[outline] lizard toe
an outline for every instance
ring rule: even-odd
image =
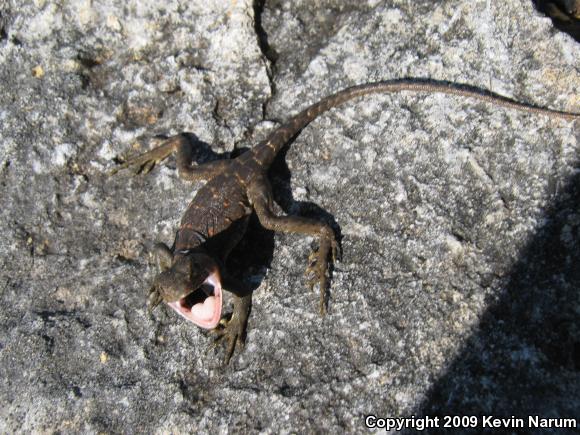
[[[139,166],[135,172],[136,176],[141,174],[145,175],[149,173],[155,166],[157,161],[153,160],[146,160],[140,167]]]
[[[154,309],[161,303],[163,299],[161,295],[155,287],[152,287],[150,290],[148,299],[147,308],[148,313],[151,314]]]
[[[343,260],[342,259],[342,249],[341,247],[336,240],[332,241],[331,249],[332,261],[334,262]]]
[[[166,140],[159,146],[151,150],[132,158],[128,159],[119,166],[111,171],[111,175],[123,169],[134,168],[135,175],[146,174],[152,170],[157,163],[159,163],[169,156],[175,147],[175,140],[169,139]]]

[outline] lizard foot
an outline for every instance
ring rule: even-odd
[[[337,241],[331,229],[327,227],[323,233],[318,250],[313,251],[309,256],[309,264],[306,269],[305,274],[307,278],[307,285],[312,291],[317,282],[319,283],[320,295],[320,314],[323,315],[326,313],[326,293],[328,288],[329,274],[329,268],[339,257],[339,250]],[[330,254],[331,261],[328,260]]]
[[[176,144],[175,137],[166,140],[160,145],[147,152],[127,160],[118,167],[113,169],[111,172],[111,176],[123,169],[134,167],[136,175],[142,174],[146,174],[152,170],[156,164],[168,157],[174,149]]]
[[[217,335],[210,349],[216,347],[225,340],[226,344],[225,365],[228,365],[237,345],[242,349],[245,345],[246,331],[246,321],[234,314],[228,319],[227,317],[222,319],[216,328],[211,331]]]

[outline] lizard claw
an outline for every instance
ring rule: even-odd
[[[156,287],[152,287],[150,290],[148,299],[147,308],[148,313],[151,314],[154,309],[158,306],[163,299]]]
[[[308,261],[308,265],[305,270],[304,275],[306,279],[307,285],[310,289],[312,291],[315,285],[319,279],[319,271],[317,267],[318,259],[318,250],[314,250],[309,254]]]
[[[333,239],[332,242],[331,246],[332,252],[332,259],[333,263],[342,260],[342,248],[336,240],[337,239]]]
[[[142,174],[144,175],[150,172],[155,166],[155,165],[159,162],[155,160],[148,160],[140,166],[135,170],[135,175],[139,175]]]
[[[312,274],[307,280],[307,285],[310,291],[314,291],[314,286],[319,282],[320,296],[320,313],[323,317],[326,313],[326,295],[328,284],[328,278],[326,274],[318,271],[308,271]]]
[[[246,329],[245,324],[239,317],[233,316],[229,319],[225,318],[221,320],[217,327],[211,331],[213,333],[217,335],[213,343],[210,347],[210,349],[215,349],[219,344],[225,340],[226,344],[226,349],[224,363],[228,365],[237,345],[241,348],[243,348],[245,344]]]

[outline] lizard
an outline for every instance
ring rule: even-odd
[[[206,182],[198,191],[187,207],[175,236],[172,248],[158,242],[153,249],[159,270],[151,286],[148,301],[150,311],[163,301],[186,320],[202,328],[214,331],[217,335],[216,342],[226,341],[225,364],[228,364],[237,346],[243,348],[253,292],[229,275],[225,265],[229,254],[241,239],[246,229],[250,215],[255,212],[261,225],[270,230],[309,235],[318,238],[318,248],[311,253],[306,271],[308,285],[312,288],[318,283],[320,312],[324,315],[326,308],[326,297],[330,276],[330,267],[339,257],[339,245],[333,229],[326,223],[299,216],[279,216],[273,210],[273,196],[267,173],[277,154],[304,128],[321,114],[350,100],[369,94],[410,92],[419,93],[441,93],[476,99],[495,106],[571,121],[580,119],[580,114],[554,110],[520,102],[489,91],[463,84],[417,79],[398,79],[352,86],[326,97],[303,110],[278,127],[257,145],[233,159],[216,160],[197,165],[193,163],[191,143],[183,133],[166,139],[158,146],[138,156],[125,161],[112,172],[131,167],[136,169],[136,173],[147,173],[171,154],[175,153],[179,177],[185,180]],[[230,317],[221,315],[224,291],[228,291],[233,297],[233,311]]]

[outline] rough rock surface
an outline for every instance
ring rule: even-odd
[[[323,429],[365,433],[364,416],[465,415],[580,417],[580,267],[580,187],[578,124],[523,114],[453,97],[425,95],[372,96],[328,113],[305,129],[271,173],[281,211],[327,219],[341,232],[344,256],[335,269],[328,316],[318,316],[317,296],[306,289],[302,275],[313,240],[295,235],[273,235],[255,228],[231,261],[240,275],[257,286],[246,346],[227,367],[222,367],[223,349],[206,352],[212,338],[163,307],[149,317],[144,309],[148,285],[156,271],[148,252],[157,239],[171,244],[176,224],[196,188],[178,179],[173,159],[147,176],[107,175],[121,156],[148,148],[152,136],[189,131],[216,153],[230,153],[253,145],[290,114],[345,86],[381,79],[419,77],[468,83],[524,101],[579,112],[580,48],[569,36],[559,33],[525,1],[390,1],[344,2],[340,0],[252,1],[85,1],[7,0],[0,7],[0,238],[0,432],[175,432],[220,433],[242,431],[297,433]],[[213,157],[207,148],[200,159]]]

